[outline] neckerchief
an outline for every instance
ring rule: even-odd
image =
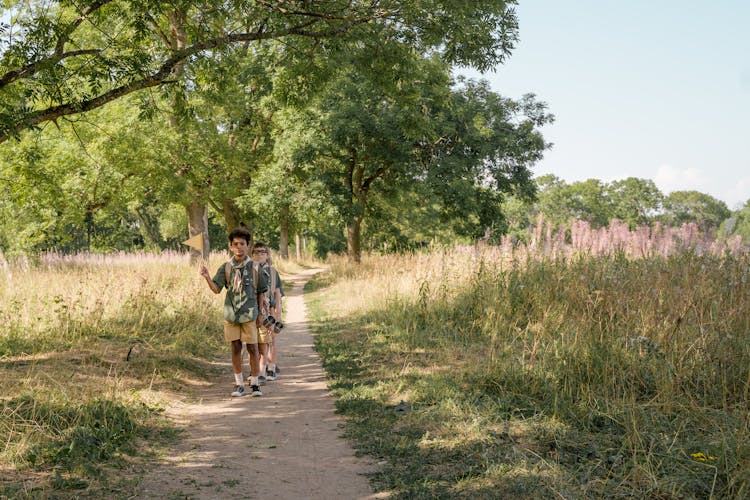
[[[232,281],[232,288],[233,292],[241,294],[242,288],[242,271],[251,260],[247,255],[244,260],[239,264],[235,264],[234,258],[232,261],[232,270],[234,271],[234,275]]]

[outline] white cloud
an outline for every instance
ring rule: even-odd
[[[727,204],[730,209],[737,209],[744,205],[750,198],[750,176],[738,179],[733,183],[731,188],[726,191],[721,199],[726,200]]]
[[[666,194],[674,191],[693,190],[707,192],[707,188],[711,188],[712,184],[701,169],[693,168],[686,168],[682,169],[667,165],[660,165],[657,170],[653,180],[659,189]]]
[[[665,164],[658,167],[653,180],[659,189],[666,195],[674,191],[693,190],[708,194],[725,202],[730,209],[736,209],[743,205],[750,197],[750,176],[734,179],[729,179],[725,176],[721,177],[716,174],[712,176],[707,175],[703,170],[695,168],[686,168],[682,169]]]

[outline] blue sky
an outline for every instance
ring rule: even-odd
[[[520,0],[517,10],[520,27],[520,41],[507,63],[484,75],[463,68],[459,73],[489,80],[493,89],[505,96],[518,98],[529,91],[548,104],[557,121],[543,128],[544,137],[555,145],[533,169],[536,175],[552,173],[570,183],[591,178],[609,181],[631,177],[652,179],[664,194],[677,190],[697,190],[723,200],[733,210],[750,198],[750,0],[697,0],[632,0],[628,2],[609,0]]]

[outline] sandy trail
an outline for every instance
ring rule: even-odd
[[[187,429],[176,449],[171,450],[164,464],[148,472],[141,482],[136,498],[186,498],[197,499],[238,498],[317,499],[356,499],[381,497],[373,494],[365,475],[373,465],[355,457],[352,447],[341,437],[341,419],[334,412],[334,403],[327,390],[320,359],[313,349],[313,340],[307,324],[302,292],[303,284],[317,271],[311,270],[293,276],[294,287],[286,291],[285,306],[287,313],[284,332],[277,337],[278,359],[282,372],[277,380],[263,387],[263,397],[230,398],[232,382],[228,347],[225,373],[203,389],[195,402],[178,405],[167,412]]]

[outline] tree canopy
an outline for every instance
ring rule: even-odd
[[[229,46],[268,40],[305,40],[318,50],[375,38],[395,39],[428,52],[438,52],[446,62],[464,64],[486,69],[502,62],[509,54],[517,39],[517,22],[511,1],[455,2],[448,0],[373,0],[361,2],[338,0],[319,2],[236,0],[219,3],[202,0],[116,0],[46,1],[20,0],[4,3],[0,48],[0,142],[45,122],[91,110],[136,91],[179,82],[182,69]]]
[[[508,231],[520,234],[541,213],[555,224],[581,218],[599,227],[618,217],[631,225],[694,222],[708,232],[724,222],[725,233],[742,227],[742,213],[735,213],[731,230],[725,222],[730,214],[723,203],[699,192],[676,192],[664,197],[651,180],[631,178],[609,183],[594,179],[569,184],[552,175],[533,180],[533,167],[549,147],[540,130],[554,119],[544,103],[531,94],[514,100],[492,91],[487,82],[452,77],[456,64],[488,69],[506,61],[519,37],[513,1],[455,2],[448,0],[389,0],[310,2],[249,0],[214,3],[190,0],[87,0],[83,1],[7,1],[0,36],[0,246],[3,252],[55,249],[64,251],[175,247],[186,236],[204,233],[205,251],[230,228],[243,222],[260,237],[279,246],[285,255],[293,239],[308,241],[319,252],[347,250],[355,261],[362,250],[414,247],[433,241],[445,242],[495,238]]]
[[[500,205],[503,195],[514,191],[530,197],[534,192],[530,168],[547,146],[537,128],[551,120],[544,104],[528,96],[518,102],[503,98],[490,90],[486,82],[461,81],[454,85],[444,64],[414,55],[408,65],[415,77],[400,76],[398,85],[381,85],[352,66],[344,67],[314,103],[301,114],[293,112],[279,141],[286,149],[288,161],[298,166],[298,171],[328,197],[342,219],[347,232],[348,254],[355,260],[359,259],[362,225],[372,208],[372,196],[380,197],[380,207],[389,200],[402,199],[404,191],[411,191],[429,199],[440,215],[439,222],[452,225],[459,236],[478,237],[502,219]]]

